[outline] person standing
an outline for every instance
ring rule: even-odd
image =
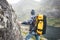
[[[40,34],[39,36],[36,32],[35,21],[36,21],[35,18],[36,18],[35,14],[35,10],[32,10],[31,13],[31,19],[26,22],[27,21],[23,22],[22,23],[22,24],[29,25],[30,25],[29,33],[28,34],[25,39],[25,40],[29,40],[32,36],[35,36],[36,40],[40,40]]]

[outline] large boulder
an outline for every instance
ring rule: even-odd
[[[20,28],[17,24],[16,22],[16,18],[17,18],[14,10],[13,10],[11,5],[9,4],[8,3],[6,0],[0,0],[0,40],[22,40],[21,31],[20,33]]]

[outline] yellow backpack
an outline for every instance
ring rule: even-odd
[[[40,14],[36,16],[36,25],[35,23],[36,29],[36,33],[40,35],[47,33],[46,32],[46,17],[47,16],[43,15]]]

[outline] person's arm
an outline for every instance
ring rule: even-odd
[[[20,24],[23,24],[28,25],[29,23],[25,21]]]
[[[31,20],[25,21],[20,24],[30,25],[32,22],[32,18]]]

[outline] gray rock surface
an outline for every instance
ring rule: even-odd
[[[21,39],[22,40],[22,37],[20,31],[20,27],[17,25],[16,20],[16,16],[14,10],[13,10],[11,5],[9,4],[8,3],[6,0],[0,0],[0,40],[20,40]]]

